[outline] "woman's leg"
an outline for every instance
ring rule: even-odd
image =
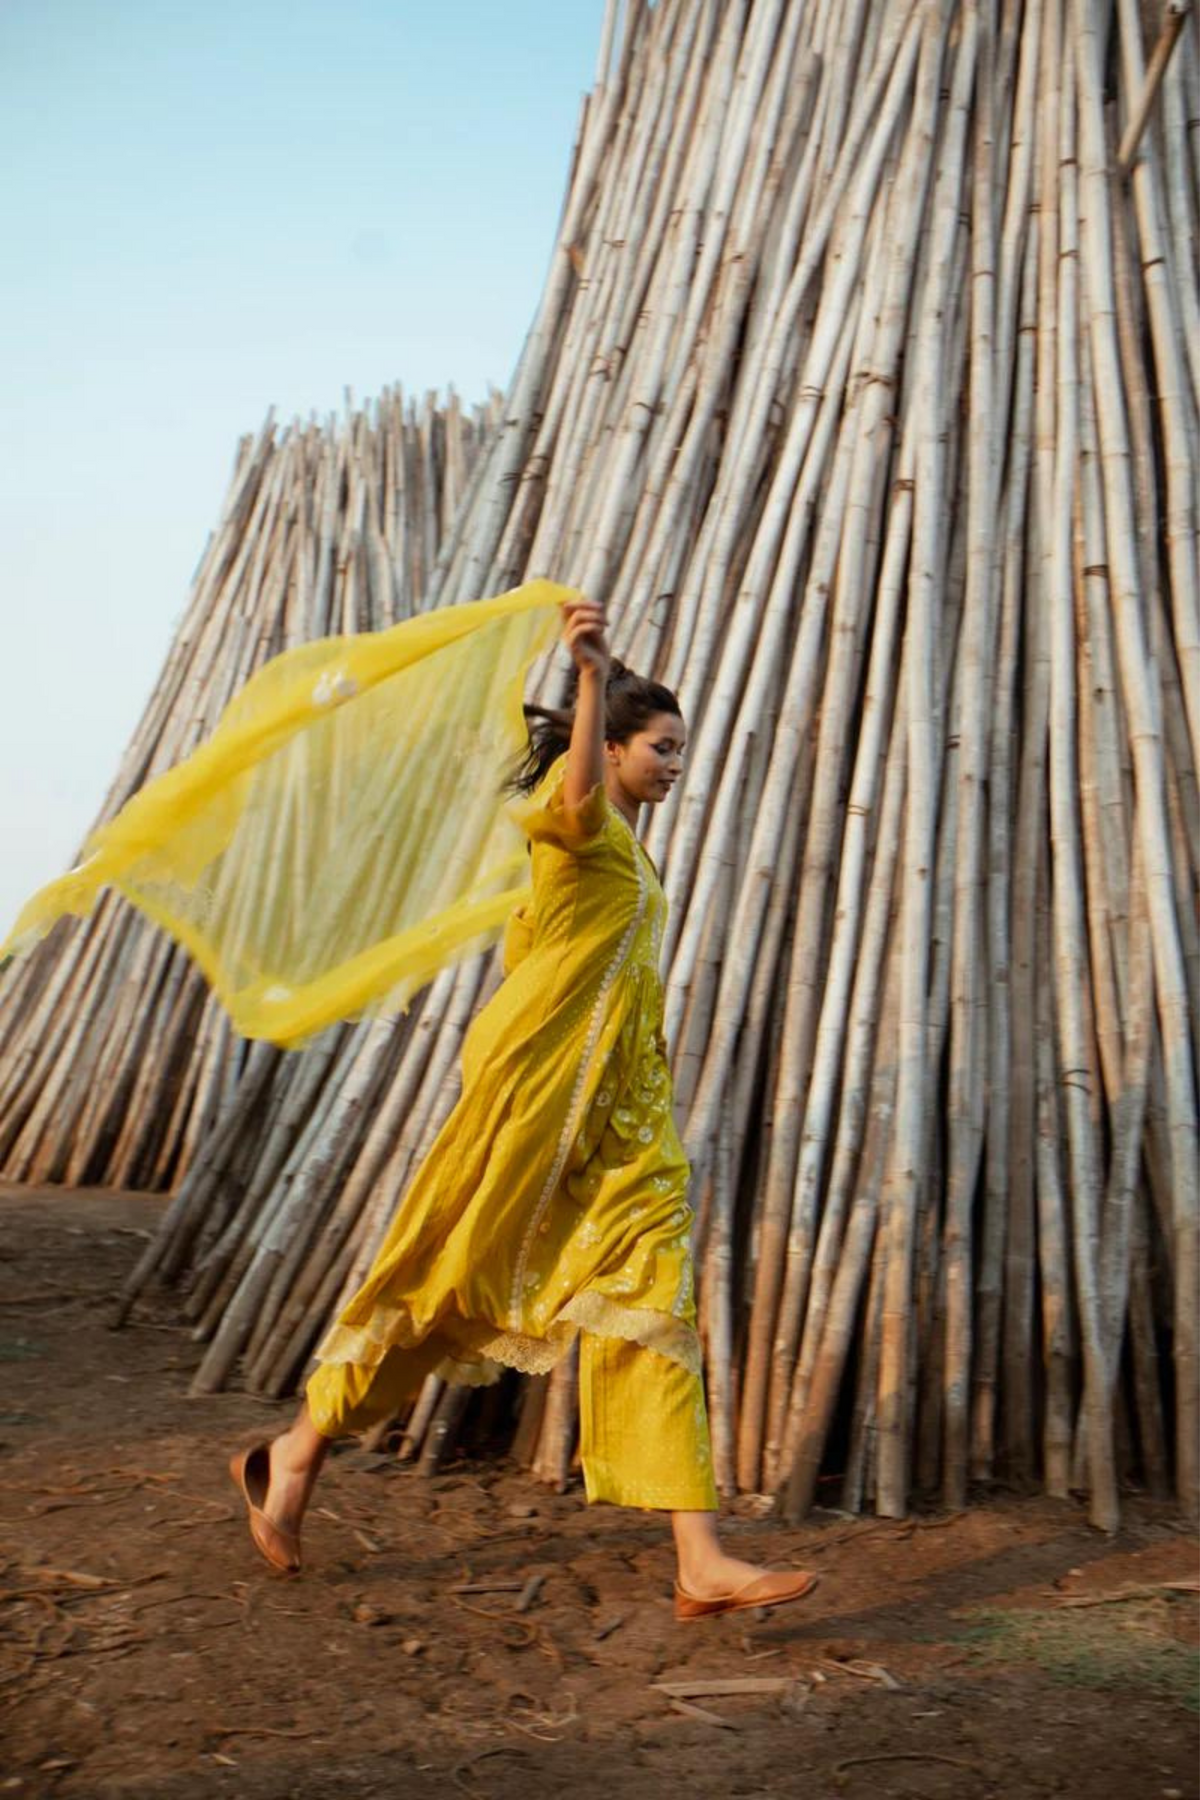
[[[426,1355],[395,1350],[388,1353],[377,1366],[320,1363],[307,1384],[305,1399],[291,1426],[269,1444],[269,1475],[261,1509],[273,1524],[296,1537],[332,1439],[364,1432],[373,1424],[399,1411],[419,1386],[426,1370],[424,1365],[442,1353]]]
[[[700,1599],[714,1599],[731,1594],[762,1573],[761,1568],[729,1555],[724,1551],[719,1538],[716,1512],[675,1510],[672,1514],[672,1526],[677,1558],[679,1584],[688,1594]]]
[[[283,1530],[298,1536],[302,1519],[331,1442],[314,1424],[306,1397],[291,1427],[272,1441],[269,1447],[269,1477],[264,1509],[270,1519]]]
[[[582,1334],[580,1364],[581,1450],[588,1500],[671,1512],[680,1587],[700,1599],[728,1595],[761,1573],[756,1567],[728,1555],[721,1546],[717,1523],[717,1497],[712,1469],[703,1379],[672,1359],[627,1340]]]

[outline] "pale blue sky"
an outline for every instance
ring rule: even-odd
[[[271,404],[282,418],[340,409],[347,384],[360,401],[396,380],[415,393],[453,383],[468,402],[507,382],[544,282],[582,98],[593,80],[604,0],[22,0],[4,0],[0,16],[0,286],[0,627],[2,631],[0,937],[29,891],[67,865],[95,813],[164,657],[208,531],[216,522],[239,434],[257,429]]]

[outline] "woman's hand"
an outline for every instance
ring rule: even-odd
[[[590,673],[606,680],[610,665],[610,653],[605,634],[606,614],[603,605],[585,600],[565,603],[563,607],[564,619],[563,640],[580,675]]]

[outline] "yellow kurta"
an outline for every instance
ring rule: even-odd
[[[431,1368],[460,1383],[493,1379],[500,1363],[530,1372],[545,1372],[565,1353],[579,1330],[648,1347],[698,1375],[701,1357],[695,1328],[686,1161],[674,1126],[657,965],[666,905],[653,863],[600,787],[574,816],[562,804],[563,760],[516,813],[532,845],[532,898],[510,920],[505,943],[506,979],[472,1025],[464,1042],[462,1095],[412,1182],[366,1280],[318,1349],[321,1364],[376,1368],[387,1358],[391,1380],[411,1390]]]

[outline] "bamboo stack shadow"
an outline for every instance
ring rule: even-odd
[[[972,1482],[1040,1480],[1052,1495],[1085,1489],[1094,1523],[1115,1527],[1122,1480],[1197,1507],[1198,1043],[1200,1036],[1200,617],[1196,472],[1200,464],[1200,50],[1194,13],[1160,55],[1135,0],[982,0],[610,4],[544,293],[509,393],[492,420],[395,411],[246,444],[173,655],[107,803],[187,751],[262,657],[307,634],[385,626],[413,605],[458,603],[545,573],[608,602],[618,654],[679,690],[691,728],[688,772],[648,836],[673,908],[664,961],[680,1127],[695,1170],[701,1309],[719,1486],[774,1494],[794,1518],[834,1476],[842,1506],[898,1516],[918,1493],[963,1505]],[[175,1283],[206,1352],[196,1385],[291,1392],[324,1325],[364,1272],[409,1177],[454,1102],[461,1036],[499,975],[488,958],[445,972],[404,1019],[340,1027],[298,1056],[232,1042],[179,953],[111,904],[84,928],[58,934],[0,990],[0,1171],[15,1179],[132,1181],[176,1189],[162,1230],[128,1286],[123,1314],[151,1279]],[[513,1451],[547,1481],[567,1479],[575,1440],[574,1367],[521,1387]],[[430,1466],[466,1432],[497,1426],[498,1403],[429,1381],[404,1426],[402,1449]]]

